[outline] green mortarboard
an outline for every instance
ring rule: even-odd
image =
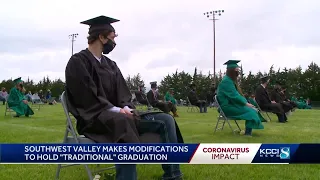
[[[157,81],[153,81],[155,82],[150,82],[151,85],[156,84],[157,84]]]
[[[20,77],[15,79],[12,81],[16,84],[21,83],[19,82],[24,82],[20,79],[22,78]]]
[[[237,63],[241,62],[239,61],[241,60],[229,60],[225,63],[223,64],[226,65],[227,65],[227,69],[231,68],[235,68],[239,67]]]

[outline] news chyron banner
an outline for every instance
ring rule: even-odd
[[[320,163],[320,144],[225,144],[220,144],[0,144],[0,163],[3,164],[177,164],[175,163],[184,164],[280,164],[303,163]]]

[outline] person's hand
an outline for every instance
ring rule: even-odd
[[[120,113],[125,114],[127,113],[123,110],[125,109],[120,109]]]
[[[247,103],[246,106],[253,108],[255,107],[255,106],[249,103]]]
[[[271,101],[271,103],[277,103],[275,101]]]
[[[28,104],[28,101],[27,100],[23,100],[24,103],[27,104]]]
[[[122,110],[123,110],[125,114],[129,115],[133,115],[133,113],[128,109],[123,108]],[[120,110],[120,112],[121,112],[121,111]]]

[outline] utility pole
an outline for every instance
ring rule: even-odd
[[[215,49],[215,43],[216,45],[215,40],[215,21],[219,19],[216,19],[216,16],[221,16],[222,13],[224,13],[224,10],[217,10],[213,11],[205,12],[204,15],[210,20],[212,20],[213,24],[213,66],[214,80],[214,84],[216,84],[216,74],[215,61],[216,63],[215,58],[215,54],[216,56]]]
[[[71,39],[72,45],[72,54],[73,56],[73,51],[74,47],[73,49],[74,45],[74,42],[78,35],[78,33],[74,34],[70,34],[69,36],[69,39]]]

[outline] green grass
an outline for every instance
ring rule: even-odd
[[[276,116],[271,116],[273,121],[265,124],[265,130],[255,130],[252,138],[233,135],[228,126],[223,130],[213,134],[213,130],[216,122],[217,113],[215,109],[209,109],[209,113],[205,114],[193,113],[187,113],[185,108],[179,107],[179,117],[177,121],[184,136],[185,142],[190,143],[301,143],[303,142],[316,143],[320,142],[319,120],[320,110],[297,110],[289,118],[289,123],[283,124],[276,123]],[[296,180],[307,179],[305,180],[319,179],[320,175],[320,165],[294,165],[289,165],[182,165],[182,170],[185,180],[204,180],[221,179],[225,180],[232,179],[250,180],[259,179],[278,180],[285,179]],[[9,115],[0,117],[0,142],[5,143],[57,143],[62,141],[65,128],[65,118],[61,104],[53,106],[46,105],[39,111],[35,111],[35,115],[30,118],[11,118]],[[0,165],[0,180],[45,180],[54,179],[57,165]],[[138,165],[138,169],[139,179],[144,180],[158,179],[162,174],[162,170],[160,165]],[[87,176],[83,166],[74,166],[62,170],[60,179],[65,180],[86,180]],[[4,112],[4,106],[0,105],[0,111]],[[241,120],[241,127],[244,128],[244,122]],[[113,169],[109,172],[113,173]]]

